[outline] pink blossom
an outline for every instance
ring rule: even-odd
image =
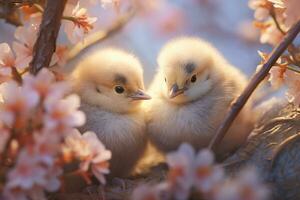
[[[60,132],[64,132],[70,129],[71,128],[80,126],[84,124],[85,122],[85,116],[83,112],[78,110],[78,109],[80,105],[80,100],[78,96],[74,94],[70,95],[64,99],[60,100],[55,99],[51,98],[48,98],[45,103],[46,115],[45,113],[44,120],[45,128],[49,130],[54,130]]]
[[[44,193],[44,189],[50,192],[55,192],[58,188],[59,190],[60,182],[58,178],[62,173],[62,169],[52,163],[51,165],[45,165],[44,160],[41,160],[40,157],[43,152],[39,151],[35,151],[38,149],[24,148],[19,155],[16,166],[8,173],[8,180],[5,186],[4,195],[9,199],[22,199],[26,200],[30,197],[29,199],[47,199]],[[48,135],[47,139],[51,139],[50,135]],[[56,151],[59,151],[58,147]]]
[[[36,26],[32,25],[28,26],[30,27],[18,27],[15,32],[15,38],[19,41],[13,43],[13,48],[15,52],[17,57],[16,60],[16,65],[19,69],[23,69],[27,67],[31,61],[32,59],[33,51],[33,47],[37,37],[37,34],[38,30]]]
[[[47,200],[43,190],[41,187],[35,187],[29,190],[21,190],[17,188],[10,190],[6,188],[4,189],[3,194],[5,200]]]
[[[243,22],[239,24],[237,31],[240,37],[246,40],[247,41],[252,42],[256,42],[258,40],[259,36],[259,30],[255,27],[253,25],[252,21],[243,21]]]
[[[265,8],[260,7],[256,9],[254,15],[255,19],[259,20],[260,21],[267,19],[269,16],[269,10]]]
[[[277,66],[273,66],[269,72],[270,75],[269,80],[271,84],[274,89],[278,89],[284,82],[284,74],[286,70],[287,69]]]
[[[66,63],[67,59],[67,55],[68,49],[66,46],[58,45],[55,52],[55,56],[57,57],[57,62],[58,66],[63,67]]]
[[[172,8],[165,12],[160,18],[157,25],[158,25],[158,32],[164,34],[171,33],[178,30],[183,27],[185,18],[184,14],[181,9],[176,8]]]
[[[30,112],[37,104],[39,100],[39,95],[34,91],[23,87],[19,87],[16,82],[11,81],[3,84],[2,85],[0,89],[2,95],[3,101],[3,103],[0,109],[0,119],[8,126],[12,126],[14,122],[15,124],[13,125],[18,126],[22,126],[24,122],[23,118],[27,116]]]
[[[285,12],[286,18],[285,25],[288,27],[290,27],[300,19],[300,11],[299,13],[300,1],[298,0],[282,0],[286,8]]]
[[[146,17],[153,13],[153,12],[158,10],[158,9],[163,7],[164,5],[164,1],[160,0],[145,1],[143,0],[136,0],[135,3],[135,5],[139,14]]]
[[[63,171],[61,167],[56,165],[52,165],[52,166],[47,168],[47,174],[45,176],[46,183],[44,187],[48,192],[53,192],[58,190],[61,185],[59,178],[63,173]]]
[[[66,142],[67,146],[70,148],[81,161],[80,165],[80,169],[84,171],[88,171],[91,167],[91,171],[102,184],[106,183],[104,175],[109,173],[109,166],[108,161],[111,157],[111,152],[105,148],[94,132],[85,132],[82,136],[76,129],[67,137]]]
[[[277,8],[285,8],[284,2],[281,0],[267,0],[272,3],[273,3],[274,7]]]
[[[169,169],[167,180],[170,186],[170,188],[176,199],[185,199],[189,196],[190,190],[193,184],[194,177],[193,176],[194,166],[195,152],[192,146],[186,143],[183,143],[176,152],[169,153],[166,158]]]
[[[249,0],[248,5],[250,8],[254,10],[260,7],[264,7],[268,4],[268,0]]]
[[[69,40],[73,43],[76,43],[83,40],[84,35],[90,32],[90,31],[93,27],[93,23],[95,23],[97,19],[96,17],[88,17],[86,8],[80,8],[79,5],[79,1],[71,13],[72,21],[72,22],[69,21],[65,23],[65,31],[67,35]],[[70,8],[67,8],[67,10],[70,10]],[[68,5],[71,7],[72,7],[72,5]]]
[[[246,200],[244,199],[251,200],[264,200],[268,199],[269,192],[265,185],[260,181],[257,171],[253,168],[246,168],[238,173],[238,176],[234,179],[229,179],[223,184],[218,188],[214,199],[219,200]]]
[[[119,10],[120,4],[120,0],[100,0],[100,1],[102,5],[102,7],[106,8],[108,6],[113,5],[116,10]]]
[[[24,87],[34,90],[39,94],[42,99],[45,99],[46,97],[58,99],[62,98],[68,90],[69,89],[69,85],[65,82],[55,82],[55,77],[53,73],[46,68],[44,68],[35,76],[30,75],[24,76]]]
[[[212,191],[214,187],[222,181],[223,181],[224,175],[223,169],[220,166],[214,165],[214,156],[212,152],[208,150],[204,149],[205,150],[202,150],[197,154],[195,162],[196,162],[195,177],[195,185],[198,190],[204,193],[206,193]]]
[[[0,83],[1,83],[10,79],[12,70],[12,69],[10,68],[15,67],[15,58],[8,44],[6,43],[1,43],[0,46]]]
[[[288,89],[286,94],[288,98],[289,101],[294,103],[296,106],[300,106],[300,74],[296,72],[290,71],[292,70],[287,70],[284,77],[286,85],[287,85]]]
[[[35,134],[34,137],[35,144],[33,145],[33,149],[35,153],[36,160],[45,166],[51,166],[54,164],[56,156],[58,155],[60,147],[60,144],[61,138],[51,132],[45,132],[47,131],[44,132]]]
[[[44,168],[43,168],[37,163],[35,158],[29,151],[25,150],[23,150],[19,155],[16,165],[8,174],[8,180],[6,186],[9,189],[19,188],[24,190],[28,190],[34,187],[34,186],[45,185],[46,182],[45,177],[46,172]]]
[[[132,194],[132,200],[160,200],[160,191],[158,187],[154,186],[147,185],[143,184],[145,185],[141,185],[135,188]]]
[[[271,4],[267,2],[269,1],[267,0],[251,0],[248,2],[248,6],[255,11],[254,15],[255,19],[262,21],[263,20],[267,19],[269,15],[269,8],[268,4]]]
[[[274,46],[278,44],[282,39],[284,35],[278,30],[274,23],[275,22],[270,22],[270,25],[262,30],[260,41],[263,43],[268,43]]]

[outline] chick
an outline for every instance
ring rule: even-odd
[[[71,75],[74,90],[81,98],[81,109],[85,112],[87,119],[86,124],[79,131],[94,131],[99,138],[112,153],[112,158],[110,162],[110,177],[123,177],[129,175],[131,171],[145,150],[146,144],[146,132],[145,119],[143,113],[140,108],[141,100],[147,100],[151,97],[144,92],[143,71],[139,60],[133,56],[121,50],[115,49],[104,49],[86,57],[80,62]]]
[[[159,54],[157,62],[159,66],[158,71],[149,89],[149,93],[152,97],[151,102],[145,102],[145,107],[147,111],[149,139],[163,152],[174,150],[183,142],[187,142],[193,145],[197,149],[207,147],[209,143],[226,114],[230,105],[235,98],[239,95],[246,84],[246,79],[242,73],[227,62],[217,50],[210,44],[200,39],[196,38],[183,37],[172,40],[164,46]],[[224,154],[233,150],[244,142],[252,128],[253,121],[250,112],[250,107],[248,104],[241,112],[221,144],[216,151]]]

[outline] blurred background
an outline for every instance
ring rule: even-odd
[[[210,42],[220,50],[224,57],[228,59],[230,63],[236,66],[249,76],[255,71],[257,65],[260,61],[257,50],[269,51],[269,46],[260,44],[258,31],[252,26],[253,11],[248,8],[248,1],[234,0],[227,1],[221,0],[135,0],[137,11],[134,16],[125,26],[122,30],[113,36],[97,44],[80,56],[73,62],[69,63],[67,69],[71,69],[82,56],[100,48],[109,46],[118,47],[125,49],[139,57],[144,66],[144,73],[146,86],[149,84],[155,72],[157,66],[156,61],[157,54],[164,43],[173,38],[179,36],[195,36],[200,37]],[[87,3],[84,6],[88,7],[90,16],[96,16],[98,20],[92,32],[104,30],[112,24],[117,17],[127,12],[131,2],[121,0],[121,4],[118,9],[111,7],[104,7],[99,4]],[[15,26],[7,24],[2,19],[0,22],[0,42],[7,42],[11,44],[15,30]],[[65,34],[60,34],[59,40],[64,43],[68,43]]]

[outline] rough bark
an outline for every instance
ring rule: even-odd
[[[66,2],[66,0],[48,0],[46,3],[46,7],[43,14],[43,18],[40,26],[39,35],[36,42],[34,46],[33,55],[33,59],[30,65],[30,72],[33,74],[37,74],[39,70],[40,70],[44,67],[48,67],[50,63],[52,56],[55,51],[56,47],[56,42],[60,27],[61,23],[61,19]]]

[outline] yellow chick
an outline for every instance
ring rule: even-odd
[[[74,90],[81,98],[81,109],[85,112],[87,119],[86,124],[79,131],[94,131],[107,148],[112,151],[112,158],[110,162],[110,177],[123,177],[129,175],[135,165],[144,152],[146,146],[145,121],[144,115],[140,108],[141,100],[147,100],[151,97],[144,92],[143,73],[142,67],[140,61],[133,56],[121,50],[115,49],[105,49],[96,52],[84,58],[75,69],[71,76]]]
[[[145,109],[147,109],[148,127],[148,131],[150,139],[157,148],[164,152],[175,150],[181,143],[186,142],[190,143],[197,149],[207,147],[209,143],[226,114],[231,103],[241,92],[245,86],[247,81],[243,74],[237,69],[228,63],[218,51],[210,44],[198,38],[185,37],[172,40],[164,46],[159,54],[157,62],[159,66],[158,71],[148,91],[153,99],[145,103]],[[240,114],[217,150],[223,154],[231,151],[235,149],[245,141],[252,128],[252,118],[248,104]]]

